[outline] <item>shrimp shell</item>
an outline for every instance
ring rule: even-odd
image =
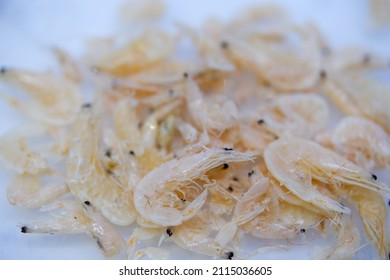
[[[281,183],[287,187],[290,191],[303,200],[311,203],[327,211],[333,211],[343,213],[350,213],[349,209],[338,202],[323,194],[316,187],[314,179],[327,184],[331,184],[338,187],[342,187],[342,185],[351,185],[384,193],[390,193],[390,189],[387,186],[375,183],[371,173],[368,172],[332,151],[325,148],[316,143],[311,141],[293,137],[287,138],[280,138],[269,145],[264,152],[264,157],[266,165],[271,174]]]
[[[309,139],[315,136],[320,131],[325,128],[329,115],[329,110],[326,101],[321,96],[305,94],[294,94],[275,98],[263,109],[262,118],[268,129],[280,137],[291,135],[299,137],[304,137]]]
[[[68,125],[75,119],[78,111],[82,103],[82,95],[79,89],[75,84],[64,78],[47,73],[42,73],[27,71],[6,69],[8,70],[0,74],[0,79],[10,84],[19,89],[23,90],[31,98],[27,103],[10,97],[6,97],[10,103],[23,113],[35,120],[48,125]]]
[[[386,167],[390,167],[390,141],[389,137],[382,127],[373,122],[360,117],[346,117],[338,123],[331,136],[331,140],[337,152],[345,156],[350,160],[367,169],[371,169],[376,166],[380,168]]]
[[[138,213],[145,219],[162,226],[169,226],[178,225],[194,216],[199,211],[207,196],[207,189],[202,192],[194,201],[196,205],[189,205],[182,210],[175,209],[166,205],[158,199],[163,195],[171,193],[175,190],[180,190],[180,185],[190,183],[197,179],[207,180],[206,172],[225,163],[234,162],[249,161],[253,159],[254,153],[243,153],[224,148],[207,149],[199,153],[179,159],[174,159],[163,164],[149,173],[137,184],[134,194],[134,204]]]
[[[349,73],[335,73],[330,77],[325,84],[325,91],[330,100],[343,112],[348,115],[359,116],[364,117],[380,125],[389,133],[390,131],[390,112],[388,109],[388,104],[390,104],[390,89],[383,84],[356,72]]]
[[[102,165],[99,161],[98,144],[98,123],[96,118],[93,114],[91,108],[82,108],[78,118],[73,127],[73,139],[67,162],[67,182],[72,193],[82,201],[89,201],[111,222],[118,225],[130,225],[135,219],[135,215],[132,203],[132,191],[126,191],[103,169]]]

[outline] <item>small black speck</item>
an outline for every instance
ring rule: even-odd
[[[251,177],[255,172],[256,171],[252,170],[248,173],[248,177]]]
[[[226,163],[224,163],[223,168],[224,169],[228,169],[229,167],[230,166]]]
[[[88,201],[84,201],[84,204],[88,206],[92,206],[92,204]]]
[[[114,175],[114,172],[112,170],[108,169],[106,169],[107,174],[110,175]]]
[[[260,119],[256,122],[260,125],[261,125],[265,123],[264,119]]]
[[[129,153],[130,155],[135,156],[135,152],[132,150],[130,150]]]
[[[173,234],[173,232],[171,228],[167,228],[166,232],[169,237],[171,237]]]
[[[389,199],[388,204],[390,207],[390,201]]]
[[[112,153],[111,149],[107,149],[105,153],[105,156],[111,158],[112,154]]]
[[[300,229],[300,230],[301,233],[305,233],[307,231],[304,229]]]
[[[73,218],[77,220],[77,217],[75,217]]]
[[[184,72],[183,75],[184,78],[188,78],[189,74],[186,72]]]
[[[1,67],[0,69],[0,73],[3,74],[7,72],[7,69],[5,67]]]
[[[177,154],[173,154],[173,158],[177,159],[176,158],[178,157]]]
[[[327,74],[325,70],[321,70],[320,73],[320,77],[321,79],[325,79],[327,76]]]
[[[230,192],[234,192],[232,191],[234,190],[232,186],[230,186],[226,189]]]
[[[27,226],[23,226],[22,228],[21,226],[21,232],[23,233],[27,233],[28,231],[28,230]]]
[[[184,203],[185,201],[186,203],[186,199],[183,198],[183,199],[180,200]]]
[[[90,103],[84,103],[82,106],[82,108],[91,108],[92,106],[92,104]]]
[[[232,260],[233,256],[234,258],[234,253],[232,252],[227,252],[226,255],[227,255],[227,259]]]
[[[371,173],[371,178],[376,181],[377,180],[377,176],[375,174]]]
[[[240,180],[236,177],[231,178],[234,179],[232,180],[238,182]]]
[[[280,138],[278,136],[274,136],[274,139],[277,140]]]
[[[368,63],[371,61],[371,55],[369,53],[365,53],[367,54],[364,54],[363,59],[363,63],[367,64]]]
[[[228,151],[233,151],[233,148],[223,148],[223,150]]]
[[[222,49],[227,49],[229,46],[228,42],[226,41],[221,41],[220,45]]]

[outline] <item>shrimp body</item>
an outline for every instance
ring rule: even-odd
[[[280,97],[277,97],[264,107],[262,114],[263,114],[262,118],[267,128],[275,134],[280,137],[284,135],[292,135],[300,137],[311,138],[319,131],[323,129],[327,123],[329,114],[329,110],[325,100],[320,96],[305,94],[294,94]]]
[[[211,215],[206,211],[201,211],[199,214],[189,220],[174,228],[173,233],[171,237],[174,242],[178,245],[183,248],[191,251],[197,253],[210,256],[221,256],[223,253],[223,249],[221,245],[214,240],[213,235],[216,231],[220,230],[224,224],[224,221],[220,218]]]
[[[284,202],[280,202],[279,204],[265,211],[246,223],[242,225],[242,228],[253,235],[260,238],[269,238],[273,239],[278,238],[294,238],[300,231],[314,226],[320,222],[322,218],[321,216],[302,207]]]
[[[390,112],[388,109],[388,104],[390,104],[390,89],[382,84],[361,74],[352,72],[350,73],[338,73],[331,76],[332,78],[328,80],[325,86],[325,91],[327,95],[336,106],[343,112],[348,115],[359,116],[364,117],[380,125],[388,132],[390,131]]]
[[[368,172],[332,151],[325,148],[314,142],[298,138],[291,137],[287,138],[280,138],[269,145],[264,152],[264,157],[266,165],[270,173],[281,183],[297,196],[303,200],[311,203],[322,209],[329,211],[334,211],[342,213],[350,213],[349,209],[320,191],[320,185],[315,181],[339,187],[343,185],[350,185],[371,190],[378,192],[389,193],[390,191],[388,187],[374,182],[375,178]]]
[[[98,143],[98,124],[96,119],[93,115],[91,108],[82,108],[78,118],[73,129],[74,137],[72,143],[70,144],[71,148],[67,161],[67,183],[72,193],[82,201],[90,201],[111,222],[118,225],[130,225],[135,219],[135,215],[132,203],[131,191],[126,192],[122,186],[110,176],[104,168],[99,160]]]
[[[243,153],[225,148],[213,148],[207,149],[199,153],[179,159],[174,159],[165,163],[148,173],[136,186],[134,194],[134,204],[137,211],[143,218],[161,226],[167,226],[178,225],[194,216],[204,204],[207,196],[207,189],[202,190],[201,194],[197,195],[203,188],[194,180],[201,180],[207,182],[206,172],[225,163],[248,161],[253,159],[254,154],[250,153]],[[193,201],[187,205],[183,205],[182,200],[190,201],[187,195],[193,198]]]
[[[40,221],[36,221],[28,223],[21,228],[22,233],[39,233],[62,234],[73,234],[86,233],[95,240],[100,249],[106,257],[110,257],[119,255],[121,251],[125,246],[125,242],[112,226],[94,207],[90,202],[85,202],[82,207],[79,202],[73,201],[62,201],[49,205],[42,209],[42,211],[50,211],[52,218]]]
[[[0,75],[1,80],[14,86],[19,89],[23,90],[30,98],[29,102],[23,102],[11,97],[6,97],[11,104],[23,113],[32,118],[42,123],[52,125],[66,125],[71,123],[75,118],[82,103],[82,94],[75,84],[64,78],[59,77],[46,73],[40,73],[25,71],[8,70]]]
[[[54,183],[41,186],[40,178],[43,174],[20,174],[15,177],[13,181],[9,187],[7,192],[8,200],[11,204],[24,207],[31,208],[35,208],[47,204],[57,198],[69,192],[69,189],[67,185],[63,183],[63,184]]]
[[[386,167],[390,167],[390,141],[389,137],[382,127],[371,121],[360,117],[347,117],[338,124],[332,134],[331,141],[333,145],[338,152],[357,164],[358,165],[371,170],[374,166],[381,168]]]

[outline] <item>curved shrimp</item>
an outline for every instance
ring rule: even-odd
[[[53,218],[29,223],[22,226],[20,231],[23,233],[39,233],[62,234],[71,234],[86,233],[94,239],[102,252],[107,257],[118,256],[125,246],[125,241],[94,207],[90,202],[86,201],[82,207],[79,202],[73,201],[60,201],[45,207],[42,211],[49,211]]]
[[[281,183],[297,196],[303,200],[311,203],[327,211],[333,211],[343,213],[350,213],[349,209],[321,192],[320,185],[315,181],[339,187],[343,187],[343,185],[350,185],[375,191],[377,192],[390,193],[390,189],[386,186],[375,182],[376,177],[368,172],[332,151],[325,148],[316,143],[311,141],[293,137],[287,138],[280,138],[269,145],[264,152],[264,157],[266,165],[270,173]]]
[[[329,110],[325,99],[320,96],[305,94],[294,94],[275,98],[265,105],[261,111],[261,120],[263,120],[263,125],[279,137],[291,135],[310,139],[316,135],[320,131],[326,127],[329,115]]]
[[[31,99],[27,102],[20,101],[10,96],[5,97],[13,106],[31,118],[45,124],[52,125],[68,125],[75,119],[82,102],[82,95],[79,89],[75,84],[64,78],[47,73],[41,73],[8,69],[0,74],[0,79],[10,84],[19,89],[23,90]]]
[[[167,34],[163,32],[155,30],[149,30],[148,32],[144,32],[143,35],[130,42],[117,51],[107,55],[100,59],[96,66],[98,70],[105,72],[112,76],[119,77],[125,77],[137,73],[154,65],[162,60],[173,52],[174,44],[173,38]]]
[[[73,136],[67,161],[67,183],[72,193],[82,201],[90,201],[111,222],[118,225],[130,225],[135,219],[135,213],[132,202],[132,191],[124,191],[124,188],[115,180],[111,176],[103,167],[99,160],[98,141],[99,131],[98,122],[90,107],[83,107],[73,127]]]
[[[388,109],[388,104],[390,104],[390,89],[383,84],[367,77],[360,73],[356,72],[346,72],[342,73],[334,72],[325,83],[325,92],[332,102],[343,112],[348,115],[359,116],[364,117],[380,125],[388,132],[390,132],[390,112]]]
[[[346,117],[338,123],[331,135],[331,141],[336,151],[340,154],[345,156],[350,160],[367,169],[371,169],[375,167],[383,168],[384,167],[390,167],[390,139],[387,133],[380,126],[373,122],[363,118],[357,117]]]
[[[223,257],[225,253],[222,246],[215,241],[213,235],[222,228],[224,224],[224,220],[219,217],[211,215],[206,211],[202,210],[195,216],[189,220],[184,222],[180,225],[173,228],[172,230],[171,239],[179,246],[184,249],[197,253],[209,256],[218,257]]]
[[[8,200],[11,204],[23,207],[32,208],[40,207],[69,192],[68,186],[64,183],[54,183],[42,185],[41,182],[41,178],[44,174],[21,174],[16,176],[7,190],[7,194]]]
[[[278,238],[282,239],[287,238],[293,238],[302,231],[306,230],[308,228],[313,227],[320,223],[323,218],[322,216],[314,212],[312,212],[302,207],[287,203],[287,202],[280,201],[278,204],[261,213],[249,221],[242,225],[243,230],[259,238],[269,238],[273,239]]]
[[[220,135],[226,130],[230,128],[235,124],[238,117],[238,112],[236,104],[231,100],[227,99],[223,96],[215,95],[206,98],[196,83],[190,79],[188,79],[186,85],[186,92],[187,104],[190,113],[194,121],[198,127],[213,131]]]
[[[321,60],[317,38],[310,32],[309,28],[290,27],[282,26],[283,32],[279,32],[277,40],[267,40],[267,37],[260,33],[253,32],[249,38],[241,38],[239,35],[227,37],[230,44],[227,53],[238,64],[248,68],[258,75],[261,79],[270,83],[272,87],[282,91],[305,90],[312,88],[317,82],[320,76]],[[296,37],[298,42],[292,43],[291,37]]]
[[[253,160],[254,153],[243,153],[227,148],[214,148],[207,149],[199,153],[179,159],[174,159],[165,163],[148,173],[136,186],[134,194],[134,204],[138,213],[145,219],[162,226],[167,226],[178,225],[194,216],[201,208],[206,200],[208,191],[199,185],[195,180],[200,180],[207,183],[207,179],[206,172],[225,163],[248,161]],[[186,201],[184,204],[182,198]],[[200,195],[197,193],[201,191]]]

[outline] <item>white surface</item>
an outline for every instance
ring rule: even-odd
[[[125,1],[117,0],[82,0],[32,0],[28,1],[16,0],[0,0],[0,66],[19,67],[44,70],[54,66],[54,61],[47,48],[54,45],[63,48],[76,56],[80,56],[86,38],[97,37],[124,32],[117,15],[119,5]],[[40,216],[31,211],[10,206],[6,197],[6,189],[11,179],[11,174],[0,167],[0,259],[98,259],[102,258],[98,248],[90,238],[84,235],[71,236],[61,235],[21,235],[18,225]],[[285,7],[297,22],[312,21],[318,24],[333,46],[337,48],[351,44],[363,46],[367,48],[390,56],[390,28],[375,32],[370,29],[368,18],[368,2],[361,0],[347,0],[289,1],[272,1]],[[198,27],[202,21],[212,15],[226,20],[238,10],[252,3],[262,3],[266,1],[239,1],[207,0],[175,1],[167,1],[167,16],[164,24],[168,25],[175,20],[185,22]],[[295,258],[310,259],[312,250],[309,231],[306,241],[297,239],[306,246],[295,246],[293,251],[257,256],[257,258]],[[0,135],[20,122],[20,116],[0,99]],[[168,243],[165,247],[172,247],[171,256],[175,258],[205,258],[202,256],[186,253]],[[365,248],[357,257],[370,258],[372,251]],[[384,172],[380,172],[377,177],[386,179],[390,183],[389,177]],[[130,229],[122,229],[123,236],[128,236]],[[249,246],[254,243],[248,242]]]

